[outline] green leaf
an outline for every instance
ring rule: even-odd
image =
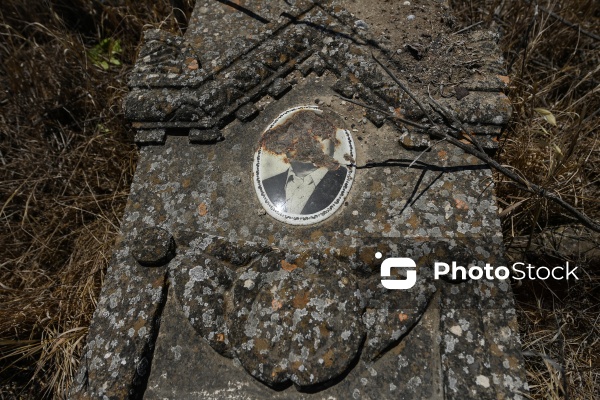
[[[122,63],[115,57],[123,52],[119,40],[114,40],[111,38],[105,38],[87,52],[89,58],[93,65],[106,70],[112,65],[118,66]]]
[[[120,44],[120,40],[114,40],[112,46],[112,53],[115,54],[120,54],[122,53],[122,49]]]

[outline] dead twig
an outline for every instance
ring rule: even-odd
[[[479,142],[472,136],[453,112],[440,104],[430,97],[430,106],[435,109],[444,116],[447,120],[455,122],[462,132],[460,132],[454,136],[448,133],[448,126],[437,125],[421,103],[413,93],[395,77],[391,70],[382,63],[372,54],[373,58],[386,72],[413,100],[425,114],[432,125],[429,127],[425,127],[426,132],[439,139],[443,139],[484,162],[511,180],[511,183],[519,189],[539,196],[550,200],[557,204],[566,210],[575,218],[587,227],[597,232],[600,232],[600,224],[590,218],[562,199],[559,195],[533,183],[521,176],[501,165],[486,153]],[[462,138],[466,139],[469,143],[465,143],[460,140]],[[450,129],[455,129],[450,125]]]
[[[428,119],[431,125],[435,125],[434,121],[431,118],[423,105],[412,93],[399,79],[395,77],[389,68],[387,67],[381,62],[376,58],[374,54],[372,54],[372,57],[386,72],[402,90],[404,90],[418,106]]]
[[[368,109],[375,111],[389,118],[397,120],[405,124],[421,129],[427,129],[427,127],[423,125],[414,122],[397,116],[393,114],[372,106],[338,95],[335,96],[343,100],[354,104],[362,107]]]
[[[451,34],[453,35],[457,35],[473,28],[483,23],[484,22],[483,20],[468,26],[460,30],[453,33]]]
[[[582,34],[598,41],[600,41],[600,36],[593,33],[585,30],[581,28],[578,24],[575,24],[561,17],[555,13],[549,10],[542,6],[539,6],[539,9],[553,18],[567,26],[573,29],[575,29]]]

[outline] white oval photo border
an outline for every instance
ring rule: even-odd
[[[293,214],[278,210],[267,196],[262,184],[263,179],[260,168],[263,157],[262,146],[260,146],[254,155],[253,172],[253,182],[259,201],[268,214],[278,221],[293,225],[310,225],[323,221],[328,218],[340,208],[348,194],[352,185],[356,170],[352,167],[346,167],[348,172],[341,188],[334,200],[324,209],[316,213],[303,215],[301,214]],[[322,114],[323,110],[315,106],[298,106],[289,109],[280,114],[261,134],[261,139],[267,131],[282,123],[298,111],[307,110]],[[344,153],[348,153],[353,161],[356,157],[354,143],[349,130],[337,127],[336,136],[345,146]],[[333,156],[339,161],[337,157]]]

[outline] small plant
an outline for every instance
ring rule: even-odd
[[[109,69],[111,65],[119,66],[122,64],[116,56],[120,55],[122,51],[120,40],[114,40],[111,38],[105,38],[87,52],[89,58],[94,66],[107,70]]]

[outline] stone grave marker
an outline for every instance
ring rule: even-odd
[[[122,239],[117,243],[90,330],[71,398],[224,399],[413,399],[521,399],[527,392],[511,290],[508,281],[496,279],[435,279],[433,264],[454,261],[464,266],[502,265],[502,241],[490,167],[424,129],[432,124],[460,136],[456,124],[431,108],[429,97],[451,110],[486,151],[493,151],[512,110],[504,92],[507,82],[493,33],[482,30],[456,34],[452,12],[444,1],[396,2],[319,1],[315,0],[247,1],[198,1],[184,37],[157,30],[146,31],[124,108],[136,131],[141,154],[122,225]]]

